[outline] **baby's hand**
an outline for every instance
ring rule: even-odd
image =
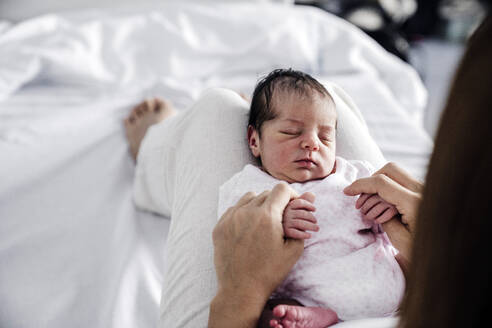
[[[395,206],[386,202],[381,197],[376,194],[362,194],[359,198],[356,203],[356,208],[360,210],[366,220],[374,220],[376,224],[381,224],[390,220],[399,213]]]
[[[316,223],[317,221],[312,213],[316,210],[313,204],[315,197],[311,192],[306,192],[298,198],[291,201],[290,202],[285,209],[283,215],[283,227],[285,236],[294,239],[307,239],[311,237],[311,234],[305,231],[318,231],[319,227]]]

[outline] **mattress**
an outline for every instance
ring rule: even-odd
[[[334,81],[352,96],[367,122],[371,133],[388,160],[397,162],[417,177],[423,179],[433,142],[423,129],[421,120],[426,101],[426,92],[415,70],[387,52],[355,27],[340,19],[315,8],[265,4],[171,4],[162,5],[90,10],[49,14],[14,24],[0,20],[0,305],[0,327],[155,327],[159,319],[159,303],[164,276],[166,239],[170,219],[137,210],[132,201],[132,185],[135,166],[128,151],[122,121],[132,107],[146,97],[159,96],[172,101],[180,111],[186,111],[204,89],[224,86],[250,95],[259,77],[277,67],[290,67],[306,71],[322,81]]]

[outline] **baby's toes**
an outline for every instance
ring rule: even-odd
[[[286,314],[286,309],[287,309],[285,305],[277,305],[273,310],[273,315],[278,318],[283,318]]]

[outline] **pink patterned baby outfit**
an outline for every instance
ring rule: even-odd
[[[343,189],[357,179],[368,176],[373,172],[369,163],[361,161],[349,161],[336,157],[336,172],[323,179],[289,184],[299,195],[308,191],[316,195],[314,215],[321,230],[312,233],[312,238],[305,240],[304,253],[284,281],[273,294],[271,298],[292,298],[307,306],[330,308],[336,312],[341,320],[386,316],[394,314],[397,309],[404,292],[405,282],[403,274],[394,257],[395,251],[379,224],[375,226],[363,219],[360,211],[355,208],[356,198],[344,195]],[[218,213],[220,217],[229,207],[234,205],[246,192],[252,191],[258,194],[265,190],[270,190],[281,181],[252,165],[246,165],[243,170],[235,175],[220,188]]]

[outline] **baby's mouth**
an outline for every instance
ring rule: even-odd
[[[308,158],[304,158],[302,159],[294,161],[300,166],[304,168],[311,168],[317,165],[314,161]]]

